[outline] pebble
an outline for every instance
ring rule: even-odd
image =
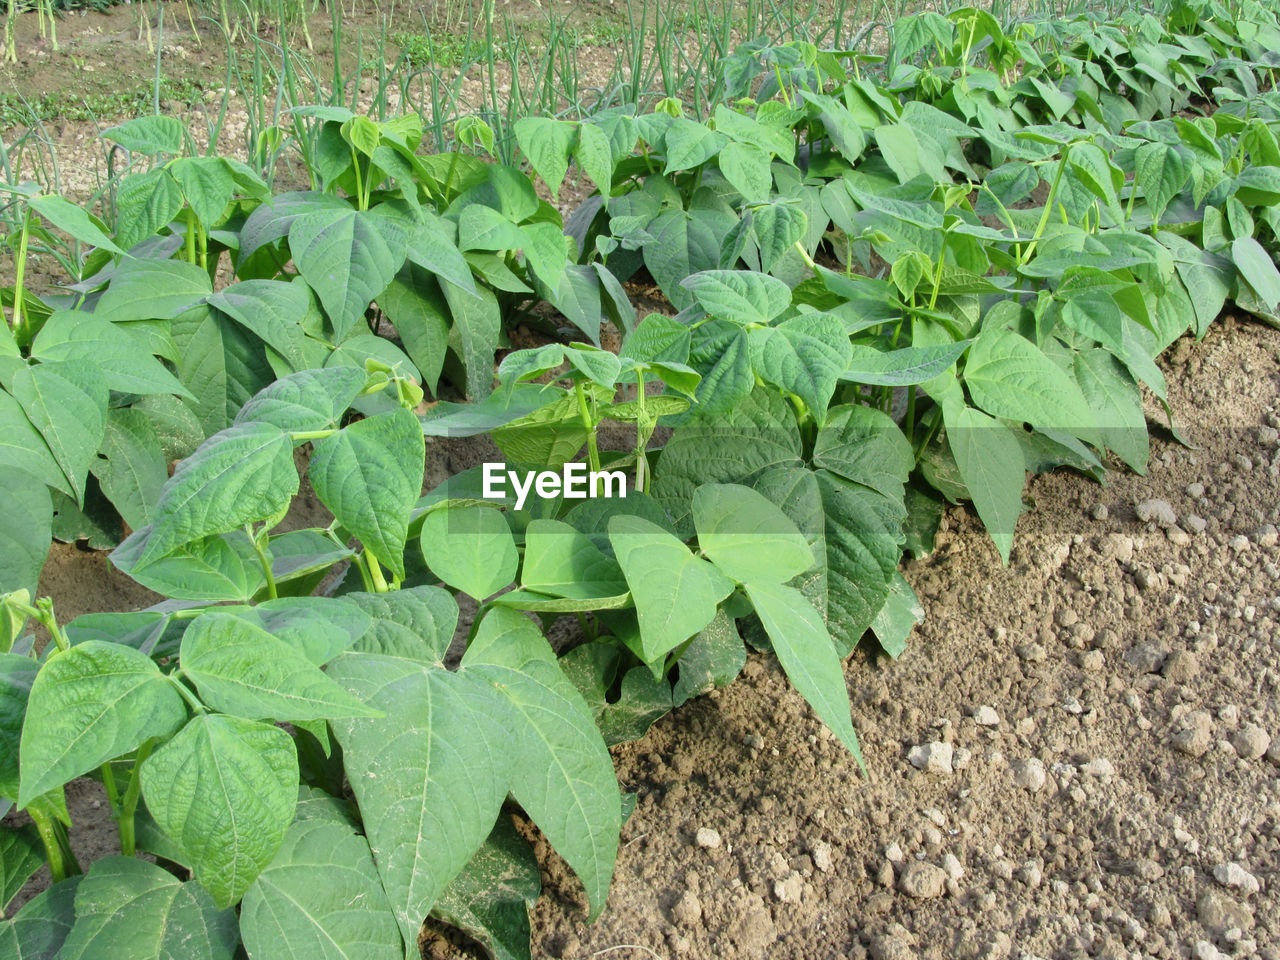
[[[950,879],[958,881],[964,876],[964,869],[958,858],[953,854],[949,852],[943,856],[942,865],[942,869]]]
[[[869,949],[870,960],[916,960],[917,955],[906,937],[898,934],[885,934],[874,937],[871,941]]]
[[[1207,526],[1207,521],[1197,515],[1192,514],[1186,516],[1183,520],[1184,524],[1189,531],[1195,534],[1199,534],[1203,533]]]
[[[833,864],[831,843],[820,840],[814,842],[810,848],[810,855],[815,868],[824,873],[829,872],[832,868]]]
[[[721,835],[715,830],[710,828],[702,827],[697,829],[695,836],[695,842],[697,846],[706,849],[715,849],[721,846]]]
[[[913,861],[907,865],[898,881],[898,889],[903,893],[915,899],[934,899],[943,895],[948,877],[942,868],[927,862]]]
[[[1089,673],[1099,673],[1105,668],[1105,657],[1101,650],[1092,650],[1084,653],[1080,660],[1080,666],[1083,671]]]
[[[1162,669],[1162,673],[1165,678],[1175,683],[1185,683],[1196,677],[1199,672],[1199,665],[1197,655],[1191,651],[1179,650],[1171,654],[1166,660]]]
[[[1213,870],[1213,876],[1220,883],[1227,887],[1240,890],[1246,895],[1251,895],[1257,893],[1261,887],[1257,878],[1242,867],[1238,862],[1228,861],[1215,866]]]
[[[1167,501],[1160,499],[1151,499],[1136,503],[1135,508],[1139,520],[1145,523],[1154,522],[1161,526],[1171,527],[1177,524],[1177,517],[1172,507]]]
[[[1110,760],[1105,758],[1097,758],[1084,764],[1081,768],[1082,772],[1088,775],[1098,777],[1107,777],[1114,776],[1115,772],[1114,766]]]
[[[950,743],[936,741],[916,746],[911,749],[908,755],[909,762],[915,767],[929,773],[941,775],[949,775],[953,773],[953,747]]]
[[[1139,674],[1158,673],[1167,656],[1166,651],[1152,643],[1144,642],[1130,647],[1123,656],[1126,664]]]
[[[1109,509],[1105,504],[1097,503],[1091,507],[1089,512],[1091,517],[1096,520],[1101,521],[1108,519],[1109,515]]]
[[[892,841],[885,847],[885,856],[887,860],[893,863],[902,863],[905,859],[905,855],[900,845],[896,841]]]
[[[1216,891],[1208,891],[1200,897],[1197,903],[1197,919],[1207,929],[1221,932],[1230,929],[1252,929],[1254,917],[1247,907]]]
[[[1039,792],[1044,786],[1046,781],[1046,772],[1043,762],[1037,758],[1030,758],[1025,760],[1015,761],[1011,766],[1014,785],[1033,793]]]
[[[697,895],[690,890],[685,890],[681,897],[672,908],[672,918],[675,923],[687,926],[691,926],[699,922],[702,916],[702,907]]]
[[[1036,663],[1044,662],[1047,656],[1046,650],[1041,644],[1033,642],[1021,645],[1017,647],[1016,652],[1019,658],[1025,662]]]
[[[1271,742],[1271,737],[1264,729],[1255,724],[1247,724],[1239,729],[1232,738],[1231,742],[1237,753],[1241,757],[1248,760],[1258,759],[1266,753]]]
[[[1192,953],[1194,960],[1230,960],[1229,955],[1223,954],[1210,942],[1206,940],[1201,940],[1196,942],[1193,948]]]
[[[998,726],[1000,722],[1000,717],[993,707],[986,705],[982,705],[975,710],[973,718],[976,725],[990,727]]]
[[[1033,860],[1027,860],[1018,872],[1019,879],[1027,886],[1033,888],[1037,888],[1041,885],[1043,878],[1043,873],[1038,863]]]
[[[792,871],[786,878],[775,882],[773,888],[774,894],[779,901],[792,904],[799,903],[802,897],[804,886],[803,878],[798,872]]]
[[[1196,758],[1203,756],[1212,742],[1212,718],[1206,710],[1194,711],[1183,718],[1183,727],[1172,735],[1170,742],[1175,750]]]

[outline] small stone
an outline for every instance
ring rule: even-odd
[[[1036,663],[1044,662],[1047,656],[1045,648],[1040,644],[1034,642],[1025,644],[1019,645],[1016,650],[1018,657],[1025,662]]]
[[[954,750],[953,761],[953,770],[963,770],[967,768],[971,762],[972,752],[966,748],[961,747]],[[1277,745],[1280,746],[1280,741],[1277,741]]]
[[[1174,733],[1170,741],[1175,750],[1196,758],[1203,756],[1212,742],[1212,718],[1206,710],[1194,711],[1183,718],[1183,728]]]
[[[1108,507],[1104,504],[1100,503],[1096,503],[1090,508],[1089,513],[1094,520],[1103,521],[1108,519],[1109,515]]]
[[[1011,766],[1014,785],[1033,793],[1039,792],[1044,786],[1046,781],[1046,772],[1043,762],[1036,758],[1030,758],[1025,760],[1015,761]]]
[[[1199,666],[1198,659],[1195,653],[1185,650],[1179,650],[1170,655],[1165,661],[1161,672],[1164,677],[1174,683],[1185,683],[1195,678],[1199,672]]]
[[[1204,496],[1205,488],[1203,484],[1198,482],[1193,482],[1185,488],[1186,494],[1194,499],[1198,499]]]
[[[1043,878],[1043,873],[1038,863],[1033,860],[1028,860],[1023,865],[1018,874],[1019,879],[1030,888],[1037,888],[1041,885]]]
[[[887,914],[892,909],[893,903],[893,898],[892,894],[881,891],[877,891],[867,898],[865,907],[866,911],[869,916],[877,916]]]
[[[1115,772],[1114,766],[1110,760],[1106,758],[1096,758],[1086,763],[1080,768],[1084,774],[1096,777],[1107,777],[1114,776]]]
[[[1123,658],[1128,666],[1139,674],[1155,673],[1159,671],[1167,656],[1166,651],[1151,643],[1144,642],[1135,645],[1126,651]]]
[[[1013,875],[1013,866],[1007,859],[997,859],[991,863],[989,868],[991,873],[998,878],[1007,881],[1012,879]]]
[[[687,926],[691,926],[699,922],[702,916],[702,908],[698,897],[690,890],[685,890],[681,897],[672,908],[671,915],[674,923]]]
[[[885,848],[885,858],[892,863],[902,863],[905,859],[905,855],[900,845],[896,841],[891,841]]]
[[[759,750],[763,748],[764,744],[763,738],[757,734],[748,734],[743,737],[742,741],[744,745],[753,750]]]
[[[1250,548],[1250,541],[1245,535],[1237,535],[1228,542],[1228,547],[1234,552],[1238,553],[1246,551]]]
[[[1246,870],[1238,862],[1230,861],[1216,865],[1213,870],[1213,876],[1220,883],[1227,887],[1240,890],[1247,896],[1257,893],[1261,887],[1257,878]]]
[[[1197,919],[1206,929],[1221,932],[1234,928],[1245,930],[1252,929],[1254,918],[1248,907],[1217,891],[1208,891],[1197,901]]]
[[[895,934],[885,934],[874,937],[870,943],[869,954],[872,960],[916,960],[917,956],[906,937]]]
[[[898,889],[903,893],[915,899],[933,899],[942,896],[946,888],[947,874],[939,867],[924,861],[913,861],[907,865],[898,881]]]
[[[1229,956],[1220,952],[1211,942],[1204,940],[1196,942],[1192,950],[1192,955],[1195,960],[1230,960]]]
[[[953,747],[950,743],[936,741],[916,746],[911,749],[908,756],[909,762],[915,767],[929,773],[941,775],[949,775],[953,773]]]
[[[944,855],[942,862],[942,869],[950,879],[958,881],[964,876],[964,869],[958,858],[953,853],[948,853]]]
[[[779,901],[792,904],[799,903],[803,894],[804,884],[802,876],[797,871],[792,871],[787,877],[774,883],[773,891]]]
[[[695,842],[697,846],[706,849],[715,849],[721,846],[721,836],[716,830],[709,828],[702,827],[697,829],[695,836]]]
[[[1105,667],[1105,657],[1101,650],[1092,650],[1087,652],[1081,657],[1080,664],[1082,671],[1089,673],[1101,673]]]
[[[1183,520],[1185,527],[1191,532],[1195,534],[1199,534],[1203,533],[1207,526],[1207,521],[1197,515],[1192,514],[1186,516]]]
[[[1239,756],[1248,760],[1258,759],[1266,753],[1271,742],[1271,737],[1264,729],[1255,724],[1247,724],[1239,729],[1232,738],[1232,744]]]
[[[824,873],[829,872],[832,868],[833,864],[831,843],[820,840],[814,842],[810,848],[810,855],[815,868]]]
[[[1172,507],[1167,501],[1159,499],[1151,499],[1135,504],[1135,510],[1140,521],[1145,523],[1154,522],[1161,526],[1171,527],[1177,524],[1177,517]]]
[[[976,725],[991,727],[998,726],[1000,722],[1000,717],[993,707],[986,705],[982,705],[976,709],[973,715],[973,719]]]

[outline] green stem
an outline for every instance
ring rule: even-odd
[[[186,225],[185,234],[185,252],[187,263],[197,264],[196,249],[196,236],[197,230],[195,212],[188,206],[186,210],[185,221]]]
[[[370,576],[375,592],[382,593],[386,593],[390,591],[379,562],[375,554],[366,547],[364,551],[364,557],[367,563]]]
[[[647,422],[644,374],[643,370],[637,370],[637,402],[638,416],[636,426],[637,445],[636,450],[635,490],[647,493],[647,464],[646,451],[648,439],[646,432]]]
[[[259,537],[254,535],[251,524],[245,524],[245,531],[252,543],[260,564],[267,586],[269,599],[278,599],[278,590],[271,566],[271,559],[268,555]]]
[[[291,441],[295,443],[323,439],[327,438],[338,432],[336,429],[322,429],[324,430],[304,431],[295,432],[290,434]]]
[[[1024,264],[1029,261],[1047,225],[1068,160],[1071,147],[1069,143],[1064,149],[1039,222],[1030,244],[1019,259],[1019,264]]]
[[[208,234],[203,224],[199,224],[197,233],[198,247],[198,254],[199,264],[202,269],[208,270]]]
[[[208,708],[203,705],[191,690],[176,676],[168,673],[167,677],[176,688],[183,698],[196,714],[203,714],[208,712]]]
[[[28,206],[25,211],[21,230],[15,277],[13,312],[13,327],[16,339],[22,345],[28,345],[31,339],[24,308],[24,284],[25,268],[28,252],[28,242],[31,217],[31,211]]]
[[[118,826],[122,855],[131,857],[136,855],[135,829],[136,825],[135,817],[140,795],[140,769],[153,750],[154,744],[153,740],[148,740],[138,749],[129,783],[123,798],[118,819]]]
[[[36,602],[36,617],[47,629],[51,638],[60,651],[65,651],[70,648],[70,643],[63,630],[57,621],[53,606],[53,600],[48,597],[41,597]]]
[[[801,241],[797,240],[794,244],[794,246],[807,266],[816,274],[818,273],[817,266],[815,262],[804,247]]]
[[[905,435],[908,443],[911,444],[913,439],[915,420],[915,411],[917,396],[917,387],[914,385],[908,387],[907,400],[907,405],[905,419]]]
[[[57,883],[69,876],[82,872],[70,847],[65,826],[60,822],[47,816],[44,812],[30,807],[28,811],[44,846],[46,858],[50,868],[52,882]]]
[[[578,403],[581,420],[588,432],[587,441],[590,470],[597,473],[600,469],[600,464],[596,432],[596,425],[592,417],[588,406],[586,394],[581,381],[576,381],[575,386],[575,393]]]
[[[358,206],[361,211],[365,210],[367,205],[365,201],[363,187],[363,181],[360,166],[359,157],[352,146],[351,153],[356,183],[356,193]]]

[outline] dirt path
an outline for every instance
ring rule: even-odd
[[[581,895],[553,856],[535,922],[536,955],[546,957],[769,958],[773,960],[1003,958],[1280,956],[1280,555],[1275,524],[1280,520],[1280,331],[1227,321],[1200,346],[1177,347],[1167,371],[1178,421],[1196,450],[1156,440],[1149,477],[1114,473],[1105,487],[1066,472],[1038,478],[1027,491],[1037,509],[1021,521],[1011,565],[1006,570],[969,513],[953,508],[934,555],[906,569],[929,614],[897,664],[851,660],[846,673],[872,781],[860,780],[851,759],[821,730],[771,658],[753,657],[737,685],[690,703],[616,755],[621,783],[641,796],[623,845],[609,907],[595,926],[586,927]],[[1164,500],[1177,526],[1140,522],[1134,505]]]

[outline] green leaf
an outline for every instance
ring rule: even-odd
[[[462,289],[446,281],[440,285],[452,315],[453,325],[449,334],[449,344],[461,361],[465,370],[465,386],[467,398],[473,401],[481,401],[491,394],[493,382],[493,363],[502,328],[502,314],[496,295],[486,286],[477,287],[478,297],[467,293]]]
[[[851,723],[849,702],[842,665],[821,616],[797,589],[767,581],[746,584],[744,589],[771,640],[776,655],[793,686],[810,704],[817,715],[849,750],[865,770],[858,740]]]
[[[712,321],[700,329],[690,356],[691,363],[698,368],[700,376],[695,393],[697,412],[704,417],[726,414],[751,394],[756,379],[752,369],[749,331],[729,321]]]
[[[53,506],[47,485],[11,467],[7,471],[6,507],[0,514],[0,592],[4,593],[25,588],[32,596],[36,595],[38,583],[50,546]]]
[[[48,446],[30,421],[17,400],[6,391],[0,389],[0,463],[7,469],[19,470],[52,487],[70,495],[71,489],[67,478],[54,459]]]
[[[431,914],[464,931],[481,943],[495,960],[531,960],[529,914],[541,891],[541,871],[528,842],[516,831],[509,818],[500,816],[490,835],[437,901]],[[582,129],[597,129],[584,124]]]
[[[200,303],[212,293],[209,274],[199,266],[181,261],[137,258],[122,261],[93,313],[94,317],[116,323],[144,320],[171,320]]]
[[[672,710],[672,692],[670,683],[662,676],[656,676],[645,666],[634,666],[621,677],[617,702],[609,702],[608,693],[616,678],[621,652],[617,644],[593,642],[579,645],[559,659],[559,666],[585,700],[607,745],[611,746],[640,739],[653,724]]]
[[[722,134],[710,129],[704,124],[685,117],[675,117],[666,131],[665,140],[666,161],[663,173],[669,175],[674,171],[691,170],[712,158],[728,143],[728,139]]]
[[[760,251],[761,269],[766,272],[771,271],[783,257],[794,251],[795,244],[802,241],[808,229],[808,216],[799,206],[786,203],[773,203],[751,211],[751,229]]]
[[[693,274],[682,281],[681,286],[691,291],[700,306],[710,315],[744,325],[752,323],[766,324],[788,307],[791,302],[791,291],[784,282],[768,275],[746,271],[726,270],[708,270]]]
[[[137,530],[127,538],[108,556],[113,565],[143,586],[173,599],[202,602],[234,601],[248,603],[266,584],[256,552],[248,536],[241,530],[191,541],[167,551],[165,555],[139,569],[138,560],[148,545],[152,529],[149,525]]]
[[[752,329],[748,338],[752,365],[756,373],[765,380],[800,398],[815,418],[821,420],[835,390],[836,384],[850,362],[851,348],[843,324],[833,316],[822,314],[809,314],[786,320],[777,326]]]
[[[1016,439],[1004,424],[968,406],[944,411],[948,442],[963,480],[971,496],[978,513],[1004,561],[1008,563],[1016,520],[1023,510],[1022,493],[1025,482],[1024,460]]]
[[[388,593],[349,593],[342,599],[356,606],[373,619],[372,627],[357,641],[356,650],[430,662],[442,661],[455,633],[459,612],[457,603],[447,591],[437,586],[419,586]]]
[[[1145,198],[1150,209],[1153,222],[1158,224],[1169,204],[1182,190],[1190,175],[1190,169],[1180,148],[1153,141],[1144,144],[1135,151],[1134,158],[1135,179]]]
[[[431,274],[449,282],[471,294],[476,295],[476,287],[470,268],[458,248],[454,235],[455,227],[451,222],[424,211],[421,220],[409,236],[408,260],[426,270]]]
[[[160,114],[156,114],[132,119],[103,131],[99,136],[117,143],[128,151],[150,156],[161,154],[182,154],[186,131],[181,121],[174,117]]]
[[[246,331],[220,311],[205,306],[185,313],[170,324],[178,350],[181,380],[197,398],[190,408],[200,422],[201,438],[230,426],[240,407],[277,377],[267,359],[264,346],[257,336]]]
[[[616,562],[602,553],[587,536],[566,523],[555,520],[535,519],[526,528],[524,560],[520,583],[526,589],[556,597],[585,599],[613,597],[627,592],[628,587]]]
[[[182,848],[197,879],[220,907],[229,908],[240,900],[263,868],[271,862],[292,819],[297,794],[298,764],[292,738],[278,727],[233,716],[204,714],[194,717],[175,737],[144,761],[140,776],[146,806],[163,832]]]
[[[128,175],[121,180],[116,195],[116,224],[115,239],[118,245],[127,250],[154,236],[169,227],[182,209],[182,197],[180,188],[162,167],[145,173]],[[125,261],[126,264],[146,261]],[[169,262],[152,260],[158,263]]]
[[[720,608],[714,619],[695,636],[678,661],[679,677],[673,688],[673,706],[680,706],[688,700],[712,689],[726,686],[738,677],[746,661],[746,650],[733,620]]]
[[[954,343],[905,348],[881,352],[868,346],[853,343],[851,363],[839,379],[860,384],[890,386],[906,386],[924,383],[952,368],[971,344],[972,340],[962,340]]]
[[[813,553],[799,529],[779,507],[749,487],[733,484],[707,484],[699,487],[692,500],[692,512],[700,550],[725,574],[738,583],[762,580],[785,583],[811,567],[814,562]]]
[[[498,607],[486,615],[463,659],[463,668],[478,675],[490,687],[490,699],[508,707],[498,722],[509,739],[510,792],[582,881],[590,904],[589,918],[594,919],[604,906],[617,852],[621,821],[620,796],[611,759],[586,703],[560,669],[546,639],[525,615]]]
[[[405,960],[417,960],[417,942],[422,920],[488,835],[508,791],[508,745],[516,730],[502,730],[496,722],[493,692],[467,672],[451,673],[438,666],[387,656],[349,652],[335,660],[328,674],[361,701],[384,712],[384,718],[337,721],[331,725],[343,751],[344,768],[358,802],[378,872],[405,941]]]
[[[352,646],[369,632],[373,625],[373,619],[356,605],[344,599],[315,596],[281,598],[264,602],[253,608],[264,629],[278,640],[294,648],[312,664],[321,667]]]
[[[519,227],[501,212],[491,207],[478,203],[463,207],[458,218],[459,249],[464,252],[477,250],[492,251],[502,251],[519,249],[523,245],[524,235]]]
[[[327,429],[335,425],[354,401],[366,383],[366,376],[354,368],[338,366],[321,370],[306,370],[281,378],[259,392],[241,408],[235,419],[235,424],[268,423],[288,432],[309,432]]]
[[[19,790],[19,745],[31,687],[39,670],[39,664],[29,657],[3,652],[0,656],[0,797],[16,800]]]
[[[45,322],[32,345],[32,356],[43,362],[65,361],[83,365],[87,364],[99,366],[108,388],[118,391],[139,394],[165,393],[190,396],[189,392],[169,370],[151,354],[141,339],[130,334],[127,325],[118,325],[100,319],[97,314],[60,310],[53,313]]]
[[[577,142],[573,151],[573,156],[582,172],[593,182],[604,199],[606,206],[611,191],[614,166],[614,157],[609,138],[600,127],[588,122],[580,122],[577,126]]]
[[[71,362],[56,362],[18,368],[12,379],[13,393],[32,424],[40,433],[72,488],[78,504],[82,504],[88,470],[103,439],[109,394],[98,368],[91,365]]]
[[[568,260],[568,251],[566,245],[566,236],[557,224],[546,222],[538,222],[519,227],[521,241],[519,245],[523,252],[526,261],[534,276],[551,290],[558,290],[561,286]]]
[[[1232,243],[1231,255],[1240,274],[1271,312],[1275,311],[1280,304],[1280,273],[1271,257],[1257,240],[1248,236],[1236,238]]]
[[[69,234],[79,242],[118,254],[126,253],[103,231],[97,220],[79,206],[58,195],[30,197],[27,202],[33,210],[57,228]]]
[[[871,626],[881,647],[890,658],[897,659],[906,649],[906,642],[913,628],[924,620],[925,612],[911,587],[899,572],[895,572],[890,582],[889,595]]]
[[[815,440],[812,461],[815,468],[824,468],[847,479],[871,488],[890,500],[901,503],[907,478],[915,463],[914,452],[895,422],[884,413],[864,405],[854,404],[834,407],[828,412],[827,419]]]
[[[4,915],[10,903],[44,863],[43,845],[35,828],[29,824],[19,829],[6,828],[0,829],[0,916]]]
[[[168,478],[168,467],[155,428],[143,412],[132,408],[113,408],[108,411],[106,429],[97,460],[91,467],[104,493],[130,527],[138,529],[149,524],[162,489]]]
[[[217,156],[179,158],[168,167],[168,171],[178,185],[200,224],[207,230],[222,222],[224,211],[235,195],[236,187],[231,167],[224,158]]]
[[[198,686],[203,700],[215,709],[242,717],[297,722],[357,716],[373,716],[375,712],[353,699],[310,661],[302,651],[241,617],[211,612],[196,618],[184,633],[181,645],[181,671]]]
[[[652,238],[642,246],[641,251],[645,265],[676,308],[685,309],[694,302],[694,297],[681,283],[692,274],[718,267],[721,241],[736,220],[731,216],[722,218],[718,212],[699,210],[688,212],[681,210],[665,210],[644,228]]]
[[[516,121],[514,129],[518,145],[537,174],[543,178],[555,199],[568,169],[569,156],[575,141],[575,125],[568,122],[538,117],[525,117]]]
[[[402,580],[405,574],[403,555],[407,538],[409,518],[422,488],[424,465],[424,437],[416,418],[404,408],[359,421],[316,444],[308,474],[320,500],[334,513],[335,517]]]
[[[424,519],[421,538],[422,552],[429,568],[445,582],[478,600],[482,600],[509,584],[515,577],[519,562],[514,539],[507,521],[500,511],[486,507],[472,506],[444,508],[430,513]]]
[[[1078,351],[1073,361],[1076,378],[1087,401],[1097,415],[1099,441],[1115,453],[1138,473],[1145,473],[1149,456],[1149,442],[1140,389],[1124,364],[1108,351],[1100,348]]]
[[[448,306],[431,271],[410,261],[401,270],[385,290],[378,295],[378,305],[395,327],[405,351],[421,373],[423,386],[433,392],[437,391],[449,343],[450,316]]]
[[[0,921],[0,951],[14,960],[55,960],[59,953],[75,920],[74,897],[83,876],[75,875],[42,891],[25,904],[10,921]]]
[[[309,367],[308,347],[316,345],[305,333],[302,324],[314,308],[311,294],[305,283],[259,279],[234,283],[209,297],[207,302],[230,317],[282,356],[294,372]]]
[[[400,960],[404,951],[401,935],[380,883],[367,840],[341,824],[319,820],[305,820],[291,825],[277,854],[246,893],[241,907],[240,930],[248,957],[287,960]]]
[[[718,153],[718,164],[725,178],[748,202],[761,203],[768,201],[773,184],[770,155],[758,146],[746,143],[730,142]]]
[[[151,532],[136,565],[142,568],[183,545],[214,534],[227,532],[283,513],[300,487],[289,436],[271,423],[249,423],[231,427],[210,438],[192,456],[180,463],[162,492],[155,509]]]
[[[681,541],[660,527],[638,517],[614,516],[608,526],[610,541],[635,602],[640,625],[642,653],[647,664],[656,661],[706,626],[714,616],[717,604],[733,591],[733,583],[711,564],[693,555]]]
[[[186,721],[187,709],[179,693],[150,658],[128,647],[90,640],[50,656],[31,687],[20,750],[21,787],[18,799],[19,807],[114,758],[127,754],[152,737],[167,737]]]
[[[395,277],[407,255],[407,233],[396,242],[389,218],[375,217],[367,211],[345,210],[328,210],[301,215],[289,227],[289,247],[301,275],[317,294],[333,326],[336,338],[340,341],[358,322],[371,302]]]
[[[991,415],[1043,427],[1062,429],[1082,437],[1091,437],[1095,428],[1093,415],[1073,378],[1056,365],[1030,341],[1008,330],[991,327],[984,329],[970,349],[964,372],[964,383],[977,406]]]

